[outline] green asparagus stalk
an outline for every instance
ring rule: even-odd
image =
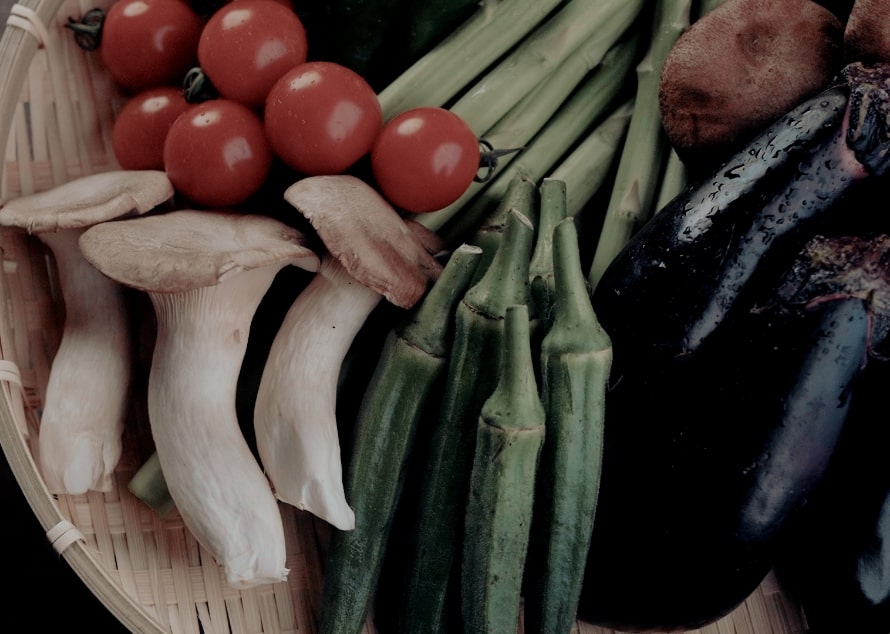
[[[549,178],[567,183],[567,216],[579,216],[587,204],[606,184],[615,164],[633,112],[633,100],[628,100],[616,107],[605,121],[570,151],[549,174]]]
[[[487,69],[539,25],[562,0],[483,0],[475,14],[449,36],[401,74],[378,94],[385,120],[390,119],[401,112],[418,106],[444,106],[482,74]]]
[[[492,181],[479,191],[469,202],[456,204],[431,214],[437,218],[420,219],[429,229],[431,220],[439,227],[438,232],[447,243],[459,243],[467,239],[497,207],[511,181],[519,175],[538,183],[560,160],[568,148],[573,147],[616,107],[615,102],[622,97],[623,87],[636,59],[636,38],[619,45],[608,53],[599,67],[592,72],[527,145],[525,149],[496,174]],[[588,155],[587,160],[596,163],[601,159]]]
[[[653,209],[655,213],[662,209],[665,205],[682,192],[686,186],[687,182],[687,171],[686,166],[675,150],[671,147],[661,180],[660,186],[657,199]]]
[[[404,321],[388,333],[376,367],[365,390],[354,426],[354,442],[347,463],[344,486],[348,502],[355,512],[356,526],[352,531],[333,531],[326,561],[319,632],[323,634],[358,634],[365,623],[380,573],[389,533],[402,488],[405,469],[417,427],[429,412],[428,404],[447,368],[454,308],[468,287],[481,253],[478,247],[462,244],[450,257],[440,276],[420,305],[411,312]]]
[[[500,158],[486,181],[473,183],[461,197],[446,208],[420,218],[420,222],[431,229],[438,230],[459,213],[463,227],[480,222],[476,208],[467,205],[489,187],[492,180],[505,171],[514,159],[528,153],[528,146],[546,127],[561,108],[568,107],[569,99],[582,83],[587,84],[585,91],[589,101],[574,100],[578,104],[585,104],[591,118],[562,119],[575,122],[575,130],[584,122],[600,117],[623,86],[639,49],[639,36],[627,38],[609,47],[604,46],[613,39],[592,38],[577,49],[566,60],[482,136],[494,148],[526,148],[519,153],[509,154]],[[521,160],[484,199],[493,205],[502,198],[505,185],[529,161]],[[553,143],[545,138],[538,138],[541,143]],[[611,36],[617,37],[622,34],[612,32]],[[544,170],[539,169],[535,172],[543,175]],[[580,129],[578,134],[583,136],[584,130]],[[571,146],[576,139],[569,139]]]
[[[603,54],[613,45],[636,19],[643,5],[643,0],[568,0],[549,18],[519,44],[507,57],[475,84],[451,106],[451,110],[463,118],[478,135],[483,135],[517,103],[564,63],[584,43],[598,45]]]
[[[439,414],[426,457],[414,533],[415,542],[407,556],[406,570],[401,593],[399,631],[428,634],[445,631],[446,617],[453,614],[447,607],[449,586],[455,582],[454,569],[459,565],[464,513],[472,463],[476,424],[483,404],[494,390],[498,374],[503,335],[503,321],[507,306],[527,302],[528,264],[534,230],[529,220],[514,210],[510,215],[505,238],[484,274],[467,292],[455,310],[454,338]]]
[[[598,322],[589,298],[586,277],[581,267],[577,232],[573,220],[569,218],[557,225],[552,242],[556,285],[553,322],[541,345],[541,395],[547,422],[546,438],[538,474],[531,558],[534,571],[525,604],[526,633],[569,634],[574,623],[585,569],[597,503],[602,462],[605,394],[612,358],[611,341]]]
[[[652,208],[658,185],[658,180],[669,145],[662,126],[658,102],[658,92],[663,62],[677,38],[689,24],[690,0],[657,0],[652,38],[646,55],[637,68],[637,91],[634,111],[623,148],[610,200],[607,207],[602,230],[597,244],[589,274],[589,282],[595,287],[607,266],[627,242],[635,230],[653,214]]]
[[[528,310],[524,304],[507,307],[504,322],[504,345],[497,387],[483,405],[479,418],[465,523],[461,591],[464,631],[468,634],[498,634],[516,631],[519,616],[522,579],[531,525],[537,463],[545,432],[545,415],[538,393],[530,347]]]
[[[567,136],[572,136],[572,129],[579,124],[585,104],[590,104],[579,93],[578,108],[563,109],[558,116],[529,147],[524,156],[499,175],[493,185],[469,205],[453,223],[443,228],[440,233],[447,242],[456,240],[468,231],[473,231],[473,237],[466,239],[479,244],[480,236],[499,231],[505,221],[504,208],[492,205],[489,197],[508,185],[515,177],[522,177],[537,183],[560,161],[564,146],[555,145]],[[620,106],[590,132],[583,142],[586,148],[596,154],[577,154],[577,170],[560,172],[569,179],[559,178],[573,188],[598,186],[604,183],[610,168],[616,158],[629,116],[629,106],[625,104]],[[477,214],[485,219],[476,226],[469,224],[469,219]],[[584,183],[589,178],[590,182]]]

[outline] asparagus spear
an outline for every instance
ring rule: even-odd
[[[690,0],[658,0],[652,35],[648,52],[637,68],[638,81],[634,112],[628,130],[602,229],[589,273],[589,282],[595,287],[607,266],[641,223],[651,216],[658,180],[668,148],[667,138],[662,128],[658,102],[658,91],[662,66],[667,55],[679,35],[689,24]]]

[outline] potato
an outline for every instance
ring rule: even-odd
[[[659,94],[659,107],[665,131],[681,158],[691,166],[710,164],[727,156],[780,116],[827,86],[843,64],[843,23],[835,14],[812,0],[727,0],[695,22],[678,39],[663,65]]]
[[[847,61],[877,62],[890,62],[890,0],[856,0],[851,9],[844,34],[844,41],[845,53]]]

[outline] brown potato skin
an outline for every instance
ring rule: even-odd
[[[848,61],[878,62],[890,62],[890,2],[886,0],[856,0],[851,9],[846,25],[844,36],[845,55]]]
[[[726,0],[722,4],[692,24],[677,40],[663,66],[659,92],[659,109],[667,136],[681,158],[692,167],[710,165],[726,156],[784,113],[825,88],[843,64],[843,22],[831,11],[811,0]]]

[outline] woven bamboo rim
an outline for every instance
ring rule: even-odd
[[[93,593],[129,630],[139,633],[299,633],[316,631],[327,525],[292,507],[280,505],[288,536],[288,581],[264,587],[238,591],[228,587],[218,566],[200,547],[175,513],[161,518],[131,495],[125,486],[151,450],[146,421],[135,412],[111,492],[78,496],[52,495],[46,488],[35,462],[40,410],[50,364],[60,336],[64,309],[57,294],[52,259],[36,239],[14,230],[0,229],[0,302],[0,443],[19,485],[51,543]],[[116,168],[110,144],[110,126],[114,111],[124,102],[92,56],[77,48],[63,23],[95,6],[109,6],[112,0],[21,0],[14,7],[0,42],[0,147],[6,148],[2,169],[0,201],[49,188],[79,176]],[[694,634],[798,634],[807,631],[802,614],[770,576],[738,610]],[[614,634],[610,630],[578,622],[579,634]],[[370,621],[364,632],[374,631]]]

